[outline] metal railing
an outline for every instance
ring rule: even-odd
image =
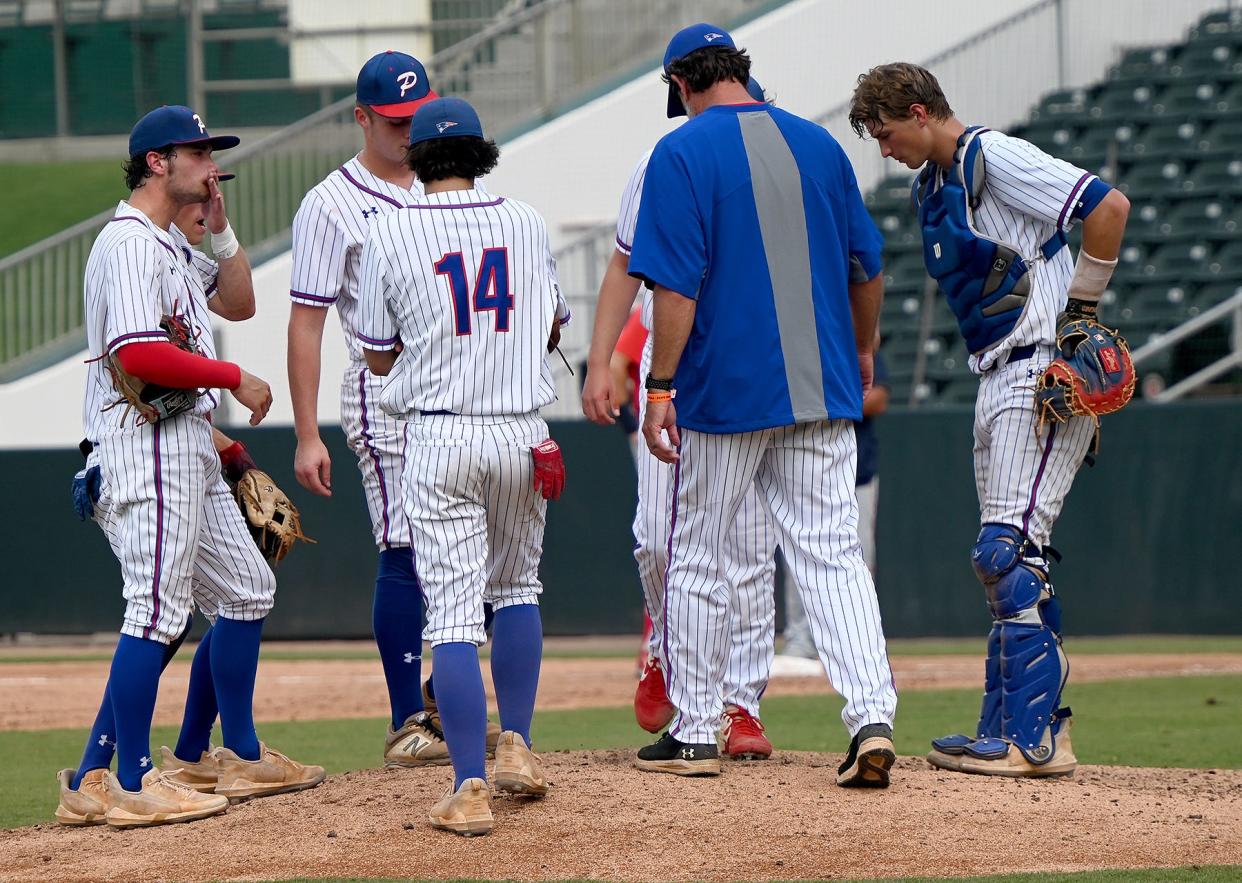
[[[1232,296],[1168,331],[1156,335],[1142,346],[1132,352],[1132,359],[1137,369],[1161,353],[1222,321],[1230,321],[1229,351],[1213,362],[1159,392],[1149,396],[1150,400],[1163,403],[1176,400],[1196,390],[1232,369],[1242,367],[1242,284]]]
[[[701,19],[716,19],[728,26],[781,5],[785,0],[576,0],[531,0],[517,11],[434,56],[427,63],[437,92],[463,97],[475,104],[488,130],[502,134],[542,122],[583,97],[658,61],[658,51],[671,29]],[[221,163],[239,177],[224,186],[231,218],[256,261],[287,245],[292,219],[305,192],[359,147],[351,95],[264,139],[219,156]],[[84,267],[93,240],[113,213],[112,208],[47,239],[0,260],[0,384],[55,362],[80,348],[83,319],[82,286]]]

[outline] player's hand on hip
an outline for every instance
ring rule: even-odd
[[[870,391],[873,385],[874,379],[874,357],[873,353],[866,353],[858,352],[858,358],[862,387],[862,394],[864,398]]]
[[[680,459],[677,449],[680,445],[680,438],[676,422],[676,414],[675,407],[671,401],[653,402],[649,401],[646,405],[642,429],[648,448],[655,457],[663,462],[674,463]],[[665,442],[665,431],[671,445]]]
[[[223,195],[219,188],[217,177],[213,174],[208,179],[209,196],[204,205],[204,224],[213,235],[223,232],[228,223],[224,202]]]
[[[261,422],[269,411],[273,401],[272,393],[270,387],[266,382],[242,369],[241,374],[241,382],[237,388],[231,391],[234,397],[238,402],[251,411],[249,425],[256,426]]]
[[[615,417],[619,415],[619,403],[616,398],[612,380],[607,367],[595,370],[588,368],[583,388],[582,399],[583,413],[589,421],[602,425],[615,424]]]
[[[331,460],[328,450],[319,437],[312,440],[300,440],[295,453],[295,476],[302,486],[315,494],[327,497],[331,495]]]

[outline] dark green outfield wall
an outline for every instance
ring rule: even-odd
[[[1163,633],[1237,633],[1242,626],[1242,553],[1242,404],[1211,402],[1154,406],[1138,404],[1106,420],[1100,463],[1080,473],[1052,540],[1065,557],[1053,576],[1065,608],[1065,631],[1070,634]],[[967,558],[978,528],[970,455],[971,413],[966,410],[892,412],[881,419],[880,600],[889,636],[982,635],[990,622]],[[0,452],[4,529],[0,539],[0,632],[78,633],[116,630],[123,610],[118,568],[99,529],[76,521],[69,505],[69,482],[81,459],[75,451]],[[641,627],[641,606],[629,528],[634,498],[634,471],[620,431],[566,422],[553,428],[566,453],[569,481],[564,498],[550,508],[543,566],[545,624],[549,634],[636,633]],[[324,432],[334,456],[335,497],[329,502],[298,489],[292,475],[293,434],[289,429],[239,431],[256,458],[297,499],[307,531],[321,543],[301,547],[278,568],[280,591],[266,634],[276,637],[362,637],[370,634],[370,596],[376,560],[354,461],[338,430]]]

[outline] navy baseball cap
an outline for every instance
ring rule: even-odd
[[[395,118],[411,117],[421,105],[438,97],[430,88],[429,79],[423,64],[413,56],[393,50],[389,50],[374,56],[364,64],[357,78],[356,101],[383,116]]]
[[[465,100],[458,98],[438,98],[423,105],[415,114],[411,124],[410,137],[411,146],[420,142],[443,138],[472,136],[483,138],[483,129],[479,118],[473,107]]]
[[[726,30],[712,24],[700,22],[686,27],[674,35],[667,47],[663,62],[663,69],[666,75],[671,63],[698,50],[718,46],[736,48],[733,38]],[[668,119],[686,115],[676,86],[670,81],[667,110]]]
[[[129,141],[129,157],[174,145],[208,143],[213,150],[225,150],[236,146],[241,142],[238,137],[229,135],[213,136],[209,133],[202,118],[190,108],[184,106],[166,105],[151,111],[138,121],[131,131]]]

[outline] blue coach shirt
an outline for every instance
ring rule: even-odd
[[[881,270],[882,239],[863,204],[853,171],[839,144],[820,126],[767,104],[714,105],[662,139],[655,149],[647,169],[629,266],[630,274],[698,301],[693,325],[675,377],[678,426],[715,434],[740,432],[832,418],[861,419],[861,387],[847,285],[873,278]]]

